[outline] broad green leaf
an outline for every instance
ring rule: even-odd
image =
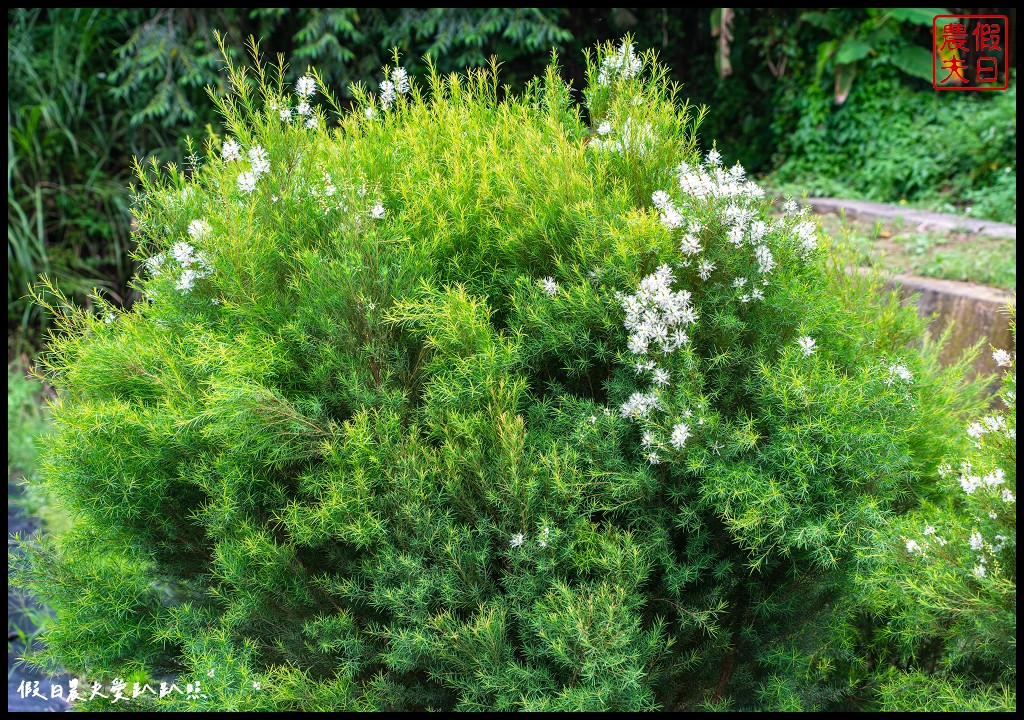
[[[865,58],[872,51],[872,46],[864,40],[859,39],[847,38],[841,44],[835,54],[835,62],[839,65],[849,64]]]
[[[890,62],[898,67],[909,75],[928,81],[933,80],[934,59],[932,53],[924,48],[917,46],[904,46],[894,51],[890,57]]]
[[[941,8],[891,8],[889,11],[891,16],[899,22],[907,22],[918,25],[931,26],[935,15],[948,14],[946,10]]]

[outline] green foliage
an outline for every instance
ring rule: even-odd
[[[8,201],[8,336],[40,325],[39,309],[25,298],[40,272],[49,275],[68,292],[80,298],[97,285],[123,301],[125,287],[114,278],[128,279],[133,269],[127,246],[130,201],[125,192],[131,148],[127,113],[102,94],[103,80],[95,71],[94,60],[113,49],[111,33],[117,27],[113,17],[98,10],[52,10],[44,22],[40,10],[9,10]]]
[[[637,710],[708,707],[837,707],[857,690],[831,681],[826,664],[801,671],[801,658],[827,647],[858,559],[881,527],[942,496],[934,477],[957,427],[980,403],[985,379],[961,385],[969,358],[943,371],[915,310],[819,249],[820,231],[792,205],[776,218],[759,188],[696,147],[698,121],[651,53],[636,55],[628,38],[588,56],[585,123],[555,62],[519,96],[500,89],[496,67],[443,76],[432,63],[406,87],[397,54],[377,96],[356,84],[352,109],[342,109],[315,73],[288,87],[285,66],[228,67],[226,94],[213,94],[227,132],[212,136],[189,172],[155,163],[138,168],[136,220],[143,272],[133,283],[144,299],[124,313],[95,298],[99,313],[74,307],[55,287],[39,293],[59,320],[43,365],[57,393],[41,481],[75,516],[72,531],[24,543],[13,583],[39,594],[58,614],[35,661],[105,680],[202,682],[203,693],[125,701],[132,709],[333,710]]]
[[[968,214],[1014,224],[1016,220],[1016,80],[1013,74],[1008,91],[993,93],[914,92],[881,68],[876,68],[853,87],[849,100],[837,109],[828,90],[819,84],[781,95],[776,118],[780,165],[773,178],[788,187],[799,186],[811,194],[883,201],[903,200],[945,211],[958,210]]]

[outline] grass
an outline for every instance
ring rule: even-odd
[[[879,267],[894,274],[906,274],[982,284],[1006,290],[1016,290],[1016,240],[997,238],[952,231],[948,232],[933,231],[919,232],[900,223],[874,225],[856,222],[839,215],[826,214],[819,217],[823,227],[836,241],[845,243],[855,250],[863,265]]]

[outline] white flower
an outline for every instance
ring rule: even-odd
[[[646,418],[652,409],[662,409],[660,402],[654,393],[633,393],[627,401],[620,407],[620,413],[623,418],[630,419]]]
[[[282,122],[290,122],[292,118],[292,112],[290,108],[282,108],[279,112],[279,116]]]
[[[650,448],[656,444],[656,438],[652,431],[647,430],[643,434],[641,440],[641,444],[644,449]]]
[[[1001,498],[1004,503],[1011,503],[1015,502],[1015,497],[1012,491],[1008,488],[1004,488],[1002,491]]]
[[[205,220],[197,219],[190,223],[187,230],[189,235],[194,239],[198,241],[203,239],[208,236],[212,229],[210,225]]]
[[[368,119],[372,119],[374,116],[374,108],[371,106],[367,106],[364,110],[364,116]]]
[[[698,273],[701,279],[705,281],[709,278],[712,272],[716,268],[715,264],[705,259],[700,264]]]
[[[708,165],[715,166],[721,165],[722,161],[722,158],[719,152],[715,149],[711,149],[706,156],[706,161]]]
[[[545,277],[540,282],[543,289],[549,296],[553,297],[558,293],[559,289],[558,285],[553,277]]]
[[[1005,481],[1005,472],[1000,468],[996,468],[993,472],[983,478],[985,484],[990,487],[994,487],[1003,484]]]
[[[250,161],[252,172],[257,179],[269,171],[270,167],[269,157],[267,152],[261,145],[255,145],[249,150],[248,155]]]
[[[179,242],[172,246],[171,251],[178,263],[185,267],[189,266],[194,260],[193,256],[194,248],[186,242]]]
[[[237,179],[237,183],[240,191],[247,194],[252,193],[255,189],[257,181],[257,176],[253,173],[249,171],[245,171],[240,173]]]
[[[986,572],[985,565],[981,564],[972,569],[975,575],[980,578],[985,577]]]
[[[184,268],[176,287],[177,289],[187,293],[191,289],[198,274],[193,270],[189,268]]]
[[[652,370],[657,366],[654,360],[643,361],[638,359],[635,363],[634,366],[637,375],[641,374],[647,370]]]
[[[603,121],[598,125],[597,129],[597,133],[602,136],[610,134],[613,130],[611,123],[608,121]]]
[[[513,548],[517,548],[522,546],[525,542],[525,538],[523,533],[518,533],[511,538],[510,545]]]
[[[770,273],[776,264],[768,246],[760,245],[755,250],[755,256],[759,264],[759,272],[762,274],[766,274]]]
[[[901,362],[888,365],[888,369],[889,377],[884,381],[887,385],[892,383],[897,377],[908,383],[913,382],[913,375],[905,365]]]
[[[241,148],[233,138],[226,138],[222,145],[222,157],[224,161],[229,162],[239,160],[241,159]]]
[[[804,355],[809,356],[815,351],[816,341],[812,338],[808,336],[804,336],[798,339],[798,343]]]
[[[297,95],[302,98],[307,99],[313,96],[316,91],[316,81],[309,73],[299,79],[296,84],[295,90]]]
[[[305,123],[305,127],[309,129],[313,129],[317,128],[319,124],[317,117],[312,116],[307,119]]]
[[[151,274],[155,274],[159,271],[166,260],[166,254],[161,252],[148,258],[144,263]]]
[[[620,46],[617,53],[607,56],[604,60],[598,74],[598,85],[607,85],[618,76],[628,80],[641,72],[642,68],[642,59],[635,55],[634,45],[623,42]]]
[[[669,384],[670,378],[669,372],[663,369],[659,368],[654,371],[653,376],[653,383],[664,386]]]
[[[738,277],[733,280],[732,287],[739,289],[743,288],[747,281],[745,277]]]
[[[1010,353],[1002,349],[997,349],[992,352],[992,356],[998,367],[1010,367],[1012,360]]]
[[[744,236],[743,238],[744,231],[743,226],[737,225],[730,228],[728,232],[728,240],[736,249],[740,248],[743,244]]]
[[[750,295],[751,299],[756,300],[763,300],[764,296],[763,291],[759,288],[753,288]]]
[[[389,80],[384,80],[380,86],[380,97],[381,105],[384,110],[389,110],[396,98],[396,91],[394,83]]]
[[[543,548],[548,547],[548,540],[550,532],[549,527],[545,526],[542,530],[540,536],[538,540],[538,545]]]
[[[373,207],[370,212],[372,218],[377,219],[384,219],[385,215],[385,209],[382,203],[378,201]]]
[[[996,432],[1006,428],[1006,418],[1000,414],[983,417],[982,420],[985,426],[987,432]]]
[[[798,224],[795,228],[796,235],[800,242],[800,247],[805,259],[817,246],[817,229],[813,222],[806,221]]]
[[[975,439],[979,438],[986,432],[984,427],[978,422],[974,422],[967,426],[967,434],[971,437]]]
[[[979,551],[983,548],[984,544],[983,538],[979,532],[973,531],[970,537],[969,544],[972,550]]]
[[[928,525],[924,530],[924,534],[927,535],[934,535],[936,531],[937,530],[933,527],[935,526]]]
[[[310,105],[307,101],[303,101],[296,107],[296,113],[300,116],[306,116],[311,114],[312,110]]]
[[[660,218],[662,224],[666,229],[671,230],[678,229],[684,224],[684,220],[680,212],[673,205],[668,205],[663,211]]]
[[[661,459],[659,455],[655,452],[651,452],[645,457],[651,465],[657,465],[661,463]]]
[[[692,233],[686,233],[683,237],[680,244],[680,253],[684,256],[691,256],[700,253],[702,249],[698,237]]]
[[[981,486],[981,480],[980,476],[973,476],[965,474],[960,477],[960,483],[962,488],[966,494],[973,494],[977,488]]]
[[[749,231],[751,242],[755,244],[760,242],[768,231],[768,225],[763,221],[758,220],[751,224]]]
[[[394,84],[396,89],[399,94],[408,94],[411,90],[407,72],[404,68],[400,67],[392,71],[391,75],[391,79]]]
[[[906,542],[906,548],[907,552],[913,554],[917,552],[922,550],[921,546],[913,539],[908,539]]]
[[[596,424],[597,417],[593,415],[588,418],[588,422],[592,425]]]
[[[790,198],[783,206],[783,211],[787,214],[793,214],[797,213],[799,209],[799,205],[794,199]]]
[[[103,322],[108,325],[114,322],[116,318],[113,312],[107,312],[103,317]]]
[[[682,450],[686,441],[691,435],[689,426],[684,423],[679,423],[673,427],[673,431],[670,440],[671,444],[678,450]]]

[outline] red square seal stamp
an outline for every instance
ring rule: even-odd
[[[933,19],[933,87],[937,90],[1004,90],[1008,88],[1009,71],[1006,48],[1008,36],[1008,17],[1003,15],[936,15]]]

